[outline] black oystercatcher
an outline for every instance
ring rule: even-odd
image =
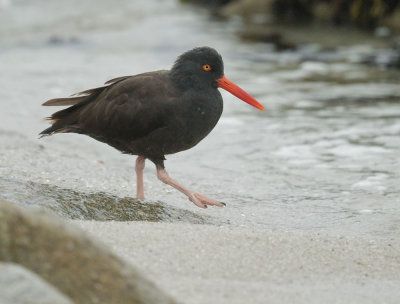
[[[75,133],[84,134],[113,147],[124,153],[136,155],[137,198],[144,199],[143,180],[143,171],[146,159],[151,160],[156,166],[158,178],[163,182],[170,185],[183,193],[197,206],[204,208],[208,205],[223,206],[224,204],[184,187],[169,177],[164,166],[165,155],[183,151],[196,145],[213,129],[222,114],[223,102],[218,87],[222,88],[260,110],[264,110],[263,106],[252,97],[225,77],[222,58],[214,49],[207,47],[199,47],[186,52],[178,58],[170,71],[163,70],[116,78],[108,81],[104,86],[80,92],[73,97],[52,99],[45,102],[44,106],[71,106],[63,110],[56,112],[49,118],[53,125],[41,132],[42,136],[58,133]]]

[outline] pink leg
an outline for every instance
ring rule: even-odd
[[[185,194],[189,199],[191,201],[196,205],[201,208],[207,208],[207,205],[222,207],[226,205],[215,200],[201,194],[195,192],[181,185],[177,182],[171,178],[169,176],[165,169],[160,167],[157,167],[157,175],[158,179],[167,184],[173,187],[179,191]]]
[[[143,176],[143,171],[145,167],[145,160],[146,158],[142,156],[138,156],[136,160],[135,171],[136,171],[137,183],[137,193],[136,198],[140,199],[144,199],[144,195]]]

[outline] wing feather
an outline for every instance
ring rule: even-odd
[[[49,118],[54,123],[51,127],[45,130],[40,134],[45,135],[60,132],[66,132],[83,133],[95,138],[106,142],[113,141],[130,141],[144,137],[153,131],[163,126],[170,110],[170,101],[178,96],[176,90],[169,84],[169,71],[158,71],[132,76],[126,76],[115,78],[106,82],[107,86],[91,89],[78,93],[88,95],[68,98],[58,98],[47,101],[44,105],[73,105],[55,113]]]

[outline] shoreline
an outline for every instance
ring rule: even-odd
[[[199,224],[139,222],[115,222],[71,221],[115,252],[116,254],[140,269],[159,287],[183,303],[245,303],[251,299],[251,303],[375,303],[379,302],[396,303],[400,297],[400,292],[397,287],[400,283],[400,243],[392,241],[374,240],[352,237],[338,237],[305,232],[292,232],[255,228],[224,226],[214,226]]]

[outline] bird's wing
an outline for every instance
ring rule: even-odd
[[[157,71],[124,78],[125,79],[117,79],[107,87],[105,87],[99,95],[97,89],[85,91],[85,93],[97,95],[96,97],[88,101],[84,101],[62,111],[67,111],[71,109],[65,120],[69,122],[72,132],[83,133],[98,138],[105,138],[119,141],[134,140],[145,136],[155,130],[164,126],[168,117],[173,109],[172,105],[178,94],[175,88],[169,80],[168,71]],[[57,120],[57,113],[53,114]]]

